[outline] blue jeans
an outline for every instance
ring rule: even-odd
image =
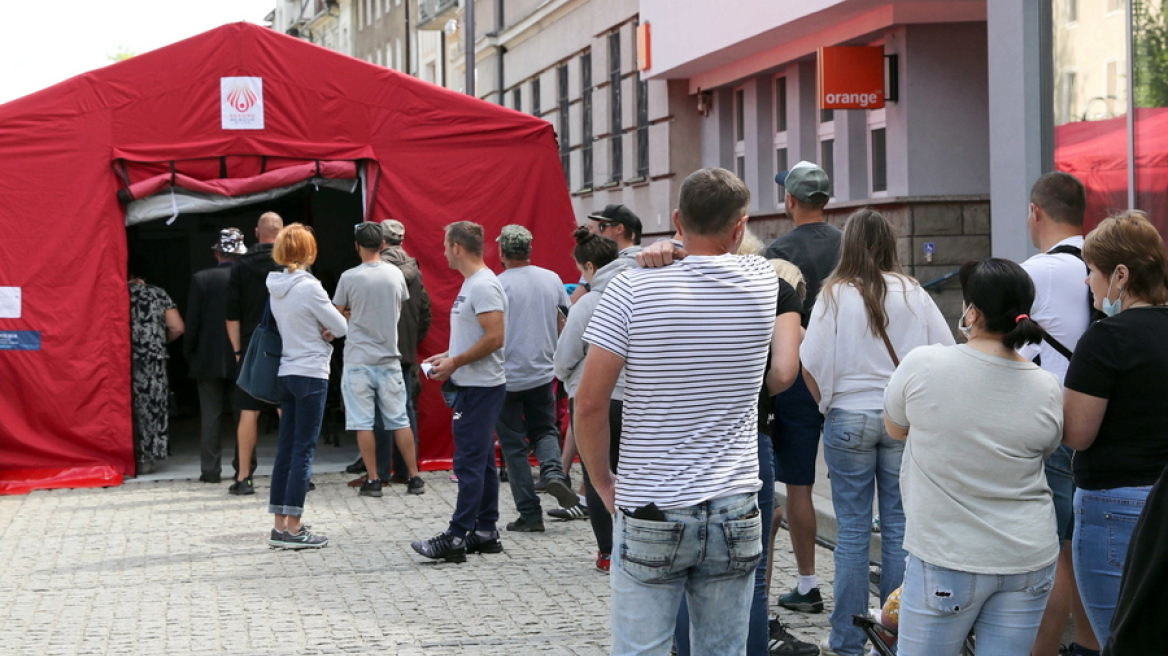
[[[1094,632],[1100,644],[1106,644],[1117,602],[1129,543],[1152,486],[1144,486],[1103,490],[1077,489],[1074,496],[1075,530],[1072,539],[1072,551],[1076,580],[1082,600]]]
[[[1064,542],[1071,540],[1074,526],[1073,515],[1073,500],[1075,488],[1073,480],[1072,460],[1074,451],[1065,445],[1059,445],[1053,453],[1049,456],[1044,465],[1045,475],[1052,492],[1052,499],[1055,507],[1057,528],[1061,549]]]
[[[664,510],[665,522],[635,519],[617,511],[615,527],[615,544],[611,567],[613,656],[668,656],[682,597],[687,599],[691,622],[690,639],[692,654],[699,656],[745,656],[755,573],[762,554],[762,524],[756,494],[736,494],[684,508]]]
[[[498,505],[499,480],[494,457],[494,429],[506,393],[505,384],[494,387],[460,387],[456,393],[453,408],[454,473],[458,479],[458,490],[455,509],[448,529],[456,536],[463,537],[471,530],[494,531],[499,516]]]
[[[408,468],[395,444],[392,431],[385,428],[380,412],[375,407],[374,431],[378,472],[378,477],[383,481],[390,481],[391,472],[404,476],[408,476]],[[406,410],[410,427],[414,437],[416,458],[420,459],[417,448],[419,435],[413,390],[416,377],[413,364],[401,362],[402,379],[405,386],[406,398]]]
[[[884,601],[903,582],[906,553],[903,547],[905,519],[900,493],[899,479],[904,443],[891,438],[883,427],[883,410],[857,410],[831,409],[826,417],[823,434],[824,459],[828,467],[834,508],[838,526],[838,543],[834,552],[835,578],[830,640],[832,649],[846,656],[864,656],[865,637],[861,629],[853,625],[852,616],[866,614],[869,600],[869,555],[871,540],[873,497],[877,493],[881,525],[881,558],[880,601]]]
[[[957,656],[971,628],[976,634],[976,653],[997,656],[1029,656],[1053,583],[1055,564],[1027,573],[1010,575],[976,574],[934,566],[909,555],[901,599],[898,647],[898,656]]]
[[[759,436],[759,475],[763,485],[758,494],[758,504],[762,519],[762,530],[763,552],[755,572],[754,595],[750,610],[750,620],[746,654],[750,656],[769,656],[768,603],[766,577],[769,549],[769,539],[773,522],[774,494],[773,455],[770,436],[760,431]],[[674,636],[677,647],[678,656],[690,656],[689,636],[689,619],[688,608],[683,599]]]
[[[553,383],[549,382],[531,389],[507,393],[496,426],[496,432],[507,470],[511,492],[520,516],[528,521],[542,521],[541,503],[535,491],[528,456],[534,453],[540,466],[540,477],[546,481],[554,479],[566,480],[561,459],[559,432],[555,423],[555,402]]]
[[[269,512],[274,514],[302,516],[304,502],[312,472],[312,464],[323,418],[328,380],[301,376],[282,376],[278,378],[281,392],[280,404],[281,414],[277,450],[272,473],[269,508]]]

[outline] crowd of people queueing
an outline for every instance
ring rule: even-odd
[[[613,654],[866,654],[865,637],[851,618],[867,613],[873,504],[878,507],[882,541],[879,602],[899,595],[898,654],[958,654],[972,632],[980,654],[1054,654],[1069,613],[1078,619],[1072,654],[1152,653],[1161,601],[1151,581],[1163,581],[1162,519],[1143,510],[1164,506],[1162,475],[1168,462],[1168,341],[1168,268],[1163,241],[1144,214],[1134,209],[1105,219],[1083,239],[1085,189],[1073,176],[1052,172],[1034,183],[1026,221],[1039,254],[1020,264],[993,257],[963,265],[959,346],[932,298],[898,261],[896,230],[877,210],[854,211],[841,231],[823,220],[831,184],[822,168],[802,161],[776,177],[795,228],[765,249],[747,230],[748,188],[728,170],[704,168],[685,179],[672,220],[676,236],[641,249],[641,221],[624,206],[610,205],[574,233],[582,289],[570,299],[555,274],[530,264],[533,235],[521,226],[506,226],[496,240],[505,270],[497,276],[484,262],[484,228],[465,220],[445,227],[444,257],[465,279],[451,310],[449,350],[419,362],[423,375],[441,387],[452,410],[458,499],[448,526],[411,547],[423,557],[451,562],[501,551],[494,443],[497,433],[519,517],[505,528],[521,533],[545,530],[527,455],[540,461],[540,481],[562,506],[549,515],[592,521],[599,569],[611,573]],[[357,431],[366,476],[359,492],[377,494],[388,470],[386,429],[406,462],[409,490],[420,492],[410,400],[418,334],[398,349],[404,303],[419,295],[383,256],[405,236],[400,222],[362,223],[354,231],[361,265],[345,273],[332,300],[308,270],[317,253],[311,228],[261,221],[257,234],[280,270],[264,272],[272,315],[282,334],[280,436],[271,489],[272,546],[304,549],[328,544],[300,522],[322,416],[332,339],[347,335],[342,383],[348,429]],[[810,492],[821,434],[838,528],[831,635],[817,646],[799,640],[768,612],[769,548],[785,509],[798,565],[798,582],[779,604],[806,613],[824,609],[814,572],[815,524]],[[155,313],[152,341],[176,338],[184,329],[168,304],[131,279],[135,312]],[[561,455],[552,378],[560,379],[570,400],[571,434]],[[236,357],[246,349],[238,291],[224,318]],[[584,463],[585,504],[580,504],[567,476],[577,448]],[[235,487],[249,484],[254,458],[241,448]],[[239,255],[243,235],[224,231],[217,253]],[[787,485],[788,508],[774,508],[774,483]],[[146,436],[137,455],[145,463],[157,449]]]

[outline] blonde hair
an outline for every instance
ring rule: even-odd
[[[794,288],[800,301],[804,301],[806,296],[806,283],[800,269],[792,263],[783,259],[776,258],[768,260],[774,268],[777,276],[785,281]]]
[[[1155,305],[1168,304],[1168,263],[1163,240],[1144,212],[1139,210],[1127,210],[1106,219],[1086,236],[1082,250],[1085,261],[1094,269],[1107,276],[1111,275],[1120,264],[1126,265],[1130,276],[1126,289],[1129,294],[1139,299]]]
[[[311,228],[300,223],[292,223],[280,230],[276,237],[272,253],[273,260],[281,265],[286,266],[290,272],[305,268],[315,261],[317,254],[317,245]]]
[[[765,246],[761,240],[750,230],[749,226],[747,226],[737,251],[737,255],[761,255]]]

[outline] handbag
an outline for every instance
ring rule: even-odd
[[[252,335],[240,369],[237,384],[244,391],[258,400],[272,404],[278,404],[280,396],[278,381],[278,374],[282,350],[282,339],[271,313],[270,300],[265,307],[263,316]]]

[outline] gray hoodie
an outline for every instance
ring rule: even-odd
[[[571,309],[564,327],[558,339],[554,357],[554,368],[555,376],[566,384],[569,398],[574,398],[579,386],[588,345],[583,341],[582,336],[589,323],[607,284],[621,272],[636,267],[635,252],[626,257],[622,256],[598,270],[594,276],[590,291],[580,298]],[[625,377],[622,371],[612,394],[612,400],[623,400]],[[635,247],[639,253],[640,247]]]
[[[331,302],[319,281],[307,271],[299,270],[291,273],[275,272],[269,274],[266,283],[270,294],[272,313],[277,323],[283,342],[283,349],[278,376],[299,376],[328,379],[332,345],[321,336],[322,328],[328,329],[335,337],[344,337],[347,325],[344,318]]]

